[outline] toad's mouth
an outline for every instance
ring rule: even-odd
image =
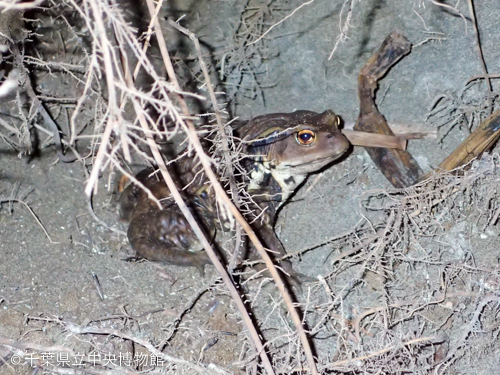
[[[319,155],[313,158],[310,158],[299,160],[284,161],[277,166],[276,169],[290,169],[294,170],[299,169],[307,169],[313,171],[318,169],[325,165],[326,165],[336,160],[342,156],[342,154],[337,154],[335,155],[331,155],[321,156]]]

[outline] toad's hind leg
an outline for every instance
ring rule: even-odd
[[[160,211],[158,210],[139,215],[131,221],[128,231],[128,238],[132,247],[140,256],[152,261],[159,262],[181,266],[193,266],[197,268],[201,275],[204,275],[204,265],[212,263],[205,251],[201,250],[201,246],[192,230],[181,213],[174,210],[165,209]]]

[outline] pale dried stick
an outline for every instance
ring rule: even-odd
[[[410,299],[412,300],[407,300],[393,303],[385,306],[380,306],[368,309],[364,312],[356,317],[352,324],[355,330],[356,337],[361,343],[360,327],[361,321],[368,316],[380,311],[389,310],[389,308],[397,308],[405,306],[409,306],[417,304],[420,301],[417,299]],[[425,301],[425,303],[420,306],[415,307],[412,311],[412,315],[416,311],[424,308],[428,306],[442,303],[446,299],[454,298],[459,297],[471,297],[479,295],[477,292],[466,292],[449,292],[437,295],[435,297],[432,301]]]
[[[64,153],[58,127],[34,91],[28,70],[24,65],[24,59],[17,45],[13,44],[11,47],[15,56],[15,64],[21,72],[19,76],[21,86],[26,92],[31,99],[33,108],[36,112],[40,113],[47,127],[49,127],[53,135],[56,150],[60,161],[67,163],[77,161],[77,155],[69,155]]]
[[[189,224],[196,236],[200,241],[222,279],[223,279],[238,307],[245,309],[244,305],[238,293],[231,280],[227,274],[222,264],[218,259],[208,240],[207,240],[197,222],[188,208],[179,192],[175,183],[169,173],[163,160],[155,140],[151,137],[147,137],[147,140],[153,155],[161,173],[175,201],[184,215]],[[133,99],[133,104],[140,123],[147,130],[148,125],[142,113],[142,109],[135,99]],[[245,323],[251,325],[250,317],[248,315],[243,317],[244,321],[248,319]],[[131,81],[131,76],[127,78]],[[262,348],[262,353],[265,353]]]
[[[475,80],[482,79],[496,79],[500,78],[500,74],[481,74],[483,75],[478,75],[474,76],[467,81],[466,84],[466,85]]]
[[[345,0],[342,6],[339,16],[339,24],[340,34],[336,37],[336,41],[334,46],[327,60],[331,60],[335,52],[340,44],[347,39],[347,32],[350,26],[350,22],[352,15],[354,0]],[[342,26],[342,15],[344,10],[347,5],[350,5],[348,10],[346,18]]]
[[[142,346],[156,356],[172,363],[189,366],[192,369],[201,374],[206,374],[207,369],[195,363],[174,357],[164,353],[159,350],[148,341],[138,337],[130,335],[119,330],[106,328],[85,327],[81,327],[69,322],[59,322],[70,332],[76,334],[91,334],[110,335],[118,337],[122,339],[131,341]],[[219,370],[223,369],[218,368]]]
[[[61,143],[67,146],[76,156],[78,160],[82,160],[87,157],[82,157],[78,152],[70,143],[71,142],[66,141],[63,139],[61,139]],[[54,137],[54,133],[48,130],[37,124],[34,124],[34,127],[41,131],[49,136]]]
[[[168,20],[170,25],[186,35],[194,42],[198,56],[198,60],[204,76],[206,86],[209,92],[214,111],[219,133],[221,137],[222,149],[226,166],[226,172],[228,173],[230,190],[233,201],[238,209],[239,211],[241,208],[241,203],[236,182],[233,171],[233,163],[229,148],[229,142],[224,127],[222,118],[217,100],[206,64],[202,57],[202,53],[199,41],[196,35],[172,20]],[[236,240],[234,251],[228,263],[228,267],[231,272],[233,271],[240,256],[241,248],[241,226],[238,225],[236,229]]]
[[[19,138],[23,137],[22,136],[22,134],[20,130],[15,127],[8,124],[7,122],[0,118],[0,126],[4,127],[8,131],[14,134]]]
[[[396,137],[401,137],[405,139],[437,139],[437,130],[433,129],[432,130],[424,128],[421,124],[390,123],[389,127],[392,131]],[[342,131],[347,130],[353,130],[355,122],[349,121],[345,121]],[[479,78],[483,78],[481,75]]]
[[[143,53],[146,53],[147,50],[150,45],[150,40],[152,36],[154,33],[154,25],[157,20],[157,18],[163,4],[163,0],[159,0],[155,10],[154,14],[151,18],[147,31],[145,32],[146,36],[144,40],[143,49]],[[140,62],[138,61],[134,70],[133,75],[134,80],[136,79],[140,70],[141,66]]]
[[[0,337],[0,344],[19,349],[24,350],[30,349],[41,352],[63,352],[67,353],[74,354],[73,350],[66,347],[57,345],[55,346],[47,346],[39,344],[33,343],[28,343],[16,341],[10,338]]]
[[[92,195],[93,197],[92,193],[91,195],[87,197],[87,207],[90,214],[95,221],[105,228],[115,233],[126,237],[127,233],[121,230],[108,225],[108,224],[98,217],[94,211],[92,201]]]
[[[83,91],[81,97],[78,99],[77,104],[73,111],[70,121],[71,135],[69,143],[74,146],[77,134],[76,127],[76,120],[84,103],[88,98],[87,93],[91,90],[91,86],[93,81],[93,67],[98,66],[97,61],[97,57],[95,53],[94,53],[90,62],[89,63],[89,68]]]
[[[299,316],[292,303],[292,300],[272,261],[260,242],[252,229],[235,206],[228,197],[225,191],[220,184],[215,174],[211,168],[210,161],[205,153],[198,137],[192,121],[185,121],[180,117],[176,119],[183,127],[200,159],[206,173],[214,188],[217,197],[223,202],[243,228],[263,258],[283,297],[293,319],[302,342],[310,366],[313,370],[313,374],[317,374],[316,367],[310,346]],[[240,298],[225,270],[221,265],[221,276],[228,287],[233,290],[237,297],[236,301],[246,324],[247,328],[251,332],[251,336],[262,360],[264,366],[269,374],[275,374],[268,357],[264,350],[261,342],[244,306],[239,304]],[[180,87],[177,81],[173,67],[159,23],[156,20],[155,27],[156,33],[163,59],[172,83],[180,92]],[[219,272],[218,262],[220,264],[215,254],[210,253],[211,249],[206,239],[202,234],[199,238],[199,240],[206,243],[207,252],[216,262],[216,267]],[[189,116],[189,112],[186,102],[179,96],[179,104],[185,116]],[[154,7],[152,1],[148,0],[148,5],[150,14],[154,14]],[[169,178],[173,186],[173,191],[178,191],[167,172],[162,174],[167,178],[167,184]],[[186,218],[191,216],[190,212],[186,209]],[[193,220],[195,224],[193,230],[198,227],[197,223]],[[183,203],[181,199],[176,198],[176,201]]]
[[[305,331],[300,317],[286,288],[275,266],[253,230],[239,211],[229,198],[219,182],[217,177],[211,168],[210,161],[204,151],[193,124],[192,121],[184,121],[180,118],[176,119],[183,125],[192,145],[198,155],[208,177],[213,186],[217,196],[240,224],[259,253],[264,260],[282,296],[296,328],[305,352],[309,367],[313,375],[318,374],[313,354]],[[162,55],[173,84],[180,90],[170,58],[165,43],[160,43],[163,49]],[[180,96],[179,104],[184,114],[189,116],[189,111],[187,105],[184,100]],[[148,0],[148,4],[151,14],[154,10],[152,0]],[[269,373],[274,373],[269,362],[269,368],[264,361],[264,364]],[[157,26],[156,30],[159,43],[161,30]],[[227,276],[224,267],[222,277]],[[252,323],[251,325],[252,330],[255,330]],[[212,260],[214,255],[209,254]],[[202,238],[198,237],[202,243]]]
[[[117,100],[112,59],[110,52],[109,40],[107,38],[107,34],[103,19],[100,15],[102,14],[101,10],[96,0],[88,0],[92,9],[94,16],[95,27],[97,28],[101,46],[101,51],[103,58],[108,94],[108,105],[107,114],[108,122],[102,137],[100,146],[93,164],[93,168],[85,189],[85,193],[90,196],[95,188],[97,192],[97,182],[100,169],[107,151],[107,147],[113,130],[115,126],[119,126],[119,120],[121,117],[117,105]]]
[[[142,109],[136,99],[131,98],[139,122],[142,127],[154,158],[157,163],[163,177],[175,201],[207,253],[219,274],[222,278],[229,290],[236,304],[251,335],[253,341],[269,374],[274,374],[270,361],[261,343],[257,332],[235,287],[225,269],[212,248],[192,214],[189,210],[178,190],[176,185],[168,171],[154,139],[151,135],[147,135],[150,131]],[[129,89],[133,89],[133,83],[131,74],[126,72],[125,77]],[[202,150],[198,155],[201,160],[207,159]],[[155,29],[158,39],[159,28],[155,21]],[[148,5],[151,11],[153,4],[148,0]],[[172,80],[175,76],[169,74]],[[209,163],[207,168],[211,171]]]
[[[10,10],[23,10],[32,9],[42,4],[44,0],[36,0],[29,2],[21,2],[21,0],[15,1],[17,0],[2,0],[4,1],[0,1],[0,10],[1,8],[3,13],[4,12]]]

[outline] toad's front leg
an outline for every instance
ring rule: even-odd
[[[271,253],[270,255],[272,259],[280,258],[286,255],[286,252],[281,242],[272,227],[269,223],[259,223],[255,222],[253,227],[257,235],[264,246],[269,249]],[[302,289],[301,283],[315,281],[315,279],[296,271],[292,266],[291,262],[287,259],[276,262],[277,266],[282,269],[289,284],[301,293]],[[256,249],[252,248],[255,254],[251,254],[250,258],[260,259],[260,255],[256,254]],[[261,264],[256,266],[257,269],[266,269],[265,265]]]

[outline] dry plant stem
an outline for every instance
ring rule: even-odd
[[[470,14],[475,34],[479,57],[481,62],[484,74],[487,76],[488,72],[486,64],[484,58],[481,43],[479,31],[477,26],[477,22],[475,14],[474,5],[473,0],[468,0]],[[492,97],[493,92],[490,78],[486,78],[486,81],[489,93],[488,99],[491,112],[493,109],[493,95]]]
[[[93,195],[91,191],[91,195],[86,198],[88,199],[87,204],[88,210],[93,219],[102,226],[107,229],[115,233],[126,237],[127,233],[119,229],[112,227],[108,225],[96,215],[93,208],[92,199]]]
[[[496,143],[500,136],[500,110],[491,115],[480,125],[439,165],[439,169],[450,171],[466,164],[492,147]],[[425,175],[422,179],[426,177]]]
[[[206,86],[209,92],[214,111],[219,133],[221,137],[222,148],[230,185],[232,199],[238,209],[240,209],[240,201],[236,181],[234,177],[231,157],[229,148],[229,144],[217,100],[206,64],[202,57],[202,53],[198,38],[190,31],[171,20],[168,20],[171,25],[189,37],[193,42],[198,55],[198,60],[204,76]],[[241,238],[241,234],[237,232],[237,239],[235,249],[233,254],[229,263],[230,269],[233,269],[236,262],[239,258]]]
[[[76,124],[76,120],[84,103],[87,98],[87,93],[91,90],[92,82],[92,75],[90,69],[88,75],[88,76],[85,82],[84,88],[82,94],[82,96],[78,99],[77,104],[73,111],[70,121],[71,135],[69,143],[72,145],[75,143],[77,135]],[[96,55],[94,54],[91,60],[88,67],[97,66]]]
[[[352,130],[342,129],[341,133],[342,132],[346,137],[351,144],[355,146],[389,148],[394,149],[405,150],[407,145],[406,139],[402,136],[395,136],[357,131]]]
[[[441,339],[437,335],[435,336],[430,336],[418,338],[404,342],[403,342],[398,346],[385,348],[383,349],[367,355],[345,360],[339,361],[325,366],[325,369],[331,369],[357,361],[361,361],[377,356],[381,355],[388,352],[396,350],[402,347],[417,344],[423,342],[430,342]]]
[[[214,188],[217,197],[224,203],[231,213],[240,224],[259,253],[265,262],[281,294],[293,320],[305,352],[310,370],[313,375],[318,374],[313,354],[305,331],[301,319],[285,286],[274,264],[252,229],[240,212],[232,202],[218,181],[217,177],[211,168],[210,162],[204,151],[192,122],[188,120],[185,122],[179,119],[182,125],[187,126],[186,133],[201,162],[208,177]],[[167,71],[175,87],[180,90],[178,83],[175,78],[175,73],[165,44],[159,41],[166,53],[163,56]],[[207,251],[211,259],[219,263],[221,270],[216,266],[217,270],[228,287],[234,288],[231,280],[215,255]],[[185,116],[189,116],[189,111],[185,101],[179,95],[179,104]],[[266,369],[270,374],[274,374],[270,362],[264,362]],[[259,349],[262,344],[254,339],[254,341],[262,359],[263,349]],[[249,319],[247,327],[256,334],[255,328]],[[148,0],[148,5],[151,14],[154,9],[152,1]],[[200,230],[201,237],[198,237],[202,243],[206,241]],[[156,27],[157,38],[160,32],[159,27]],[[162,170],[162,173],[165,177],[167,171]],[[240,301],[240,297],[235,289],[234,290]],[[176,203],[180,201],[174,196]],[[209,245],[207,241],[208,249],[212,250]],[[186,213],[190,215],[186,206]],[[246,309],[243,315],[247,316]],[[244,304],[240,307],[244,309]],[[266,355],[266,361],[269,361]],[[241,309],[239,313],[243,313]],[[186,217],[189,221],[187,214]]]
[[[361,321],[368,316],[380,311],[388,310],[390,308],[396,308],[404,306],[410,306],[418,303],[418,300],[408,300],[390,304],[386,306],[382,306],[376,307],[369,309],[358,316],[356,318],[353,323],[354,331],[355,329],[356,339],[360,342],[362,341],[360,333],[361,329],[360,328]],[[469,297],[478,295],[474,292],[458,292],[456,293],[449,293],[438,295],[431,301],[426,302],[424,306],[421,307],[422,309],[430,305],[442,303],[445,299],[449,298],[462,297]],[[417,309],[413,310],[416,311]]]
[[[202,244],[205,250],[209,256],[219,274],[222,278],[229,289],[233,298],[241,310],[242,309],[246,312],[244,305],[238,293],[231,280],[226,272],[224,267],[217,257],[209,242],[204,235],[196,220],[192,215],[179,192],[176,185],[168,171],[155,141],[152,137],[147,137],[147,140],[153,155],[163,177],[175,201],[181,210],[193,231]],[[148,126],[139,104],[134,99],[133,103],[140,122],[146,132]],[[258,335],[251,321],[250,317],[247,315],[243,317],[247,327],[252,327],[255,335]],[[261,353],[264,353],[263,348],[261,343]]]
[[[500,297],[496,295],[487,295],[479,301],[472,318],[463,333],[462,337],[455,346],[451,348],[443,362],[444,363],[449,360],[456,359],[455,354],[460,348],[466,344],[467,337],[475,330],[485,307],[492,302],[500,303]]]
[[[183,316],[187,314],[191,310],[195,304],[201,297],[204,294],[212,287],[215,281],[215,280],[207,286],[203,288],[194,295],[188,303],[187,302],[182,310],[177,316],[172,324],[172,326],[170,329],[170,333],[164,340],[165,343],[171,340],[171,339],[178,330],[179,325],[182,321]]]
[[[30,343],[19,342],[9,338],[0,337],[0,344],[24,350],[30,349],[39,351],[50,352],[56,352],[75,353],[72,349],[67,348],[63,346],[45,346],[40,344]]]
[[[83,158],[71,144],[63,139],[61,139],[62,144],[65,144],[76,156],[78,160],[82,160]],[[54,137],[54,133],[48,130],[37,124],[34,124],[34,127],[41,131],[49,136]]]
[[[383,234],[383,230],[382,230],[378,232],[378,234],[367,239],[361,244],[357,246],[350,250],[341,253],[334,257],[330,263],[331,265],[332,266],[341,259],[342,259],[356,253],[377,239],[382,238]]]
[[[400,137],[407,140],[410,139],[437,139],[438,134],[437,130],[429,130],[418,124],[391,123],[389,127],[396,137]],[[343,130],[353,130],[355,123],[353,122],[345,121]],[[478,78],[484,78],[483,76]]]
[[[340,34],[336,37],[336,41],[334,46],[327,60],[331,60],[333,56],[339,45],[347,39],[347,33],[350,26],[350,22],[352,15],[354,4],[354,0],[345,0],[342,6],[339,16],[339,24]],[[344,13],[344,9],[349,5],[346,18],[342,25],[342,14]]]
[[[67,163],[76,161],[79,158],[75,155],[66,155],[63,153],[63,149],[58,127],[45,108],[33,89],[31,79],[30,81],[29,73],[23,64],[23,59],[17,45],[13,44],[12,47],[16,59],[16,63],[19,69],[22,69],[24,74],[21,80],[23,89],[26,91],[32,102],[33,106],[42,116],[47,127],[49,127],[53,135],[55,146],[59,159],[63,162]]]
[[[488,72],[484,58],[480,40],[479,30],[478,30],[476,18],[475,13],[473,0],[469,0],[468,2],[469,4],[470,14],[475,33],[477,45],[478,47],[478,51],[484,74],[487,78],[486,79],[488,87],[490,94],[492,93],[492,88],[490,79],[486,76],[488,76]]]
[[[151,19],[146,33],[146,37],[144,41],[143,48],[143,53],[146,53],[147,49],[150,45],[150,41],[152,36],[154,33],[154,26],[157,21],[158,17],[158,15],[161,9],[163,4],[163,0],[159,0],[153,15],[151,15]],[[140,62],[138,61],[134,70],[133,75],[134,80],[136,79],[140,70],[141,66]]]
[[[10,125],[5,121],[2,119],[0,119],[0,125],[6,129],[10,132],[14,134],[19,138],[22,137],[22,133],[17,128]]]
[[[465,16],[456,8],[456,6],[454,7],[441,1],[435,0],[430,0],[433,4],[439,7],[442,7],[449,10],[452,14],[455,14],[461,17],[464,22],[465,28],[465,32],[467,35],[467,20]],[[458,3],[461,1],[458,1],[457,6],[458,5]]]
[[[1,1],[0,2],[0,10],[3,12],[10,10],[25,10],[32,9],[39,6],[40,5],[45,1],[43,0],[37,0],[25,2],[23,2],[20,0],[3,0]]]
[[[197,372],[206,375],[207,369],[195,363],[182,359],[177,358],[164,353],[159,350],[147,340],[125,333],[117,329],[90,327],[83,327],[76,325],[69,321],[61,321],[59,318],[53,319],[42,317],[33,317],[29,316],[28,319],[33,320],[39,320],[56,323],[64,327],[67,331],[77,335],[86,334],[91,334],[115,336],[124,340],[128,340],[142,346],[156,356],[174,364],[183,365],[188,366]],[[26,349],[32,348],[33,349],[43,351],[68,352],[72,353],[74,350],[63,347],[49,347],[48,349],[38,344],[15,342],[9,339],[3,339],[11,341],[11,345],[17,348]],[[225,373],[224,369],[212,364],[210,366],[220,373]],[[2,342],[0,339],[0,345]]]
[[[12,358],[12,354],[8,354],[4,356],[0,356],[0,366],[4,365],[7,367],[8,367],[12,374],[15,374],[15,368],[10,365],[9,360],[10,359]]]
[[[500,74],[481,74],[483,75],[478,75],[474,76],[467,81],[466,84],[467,85],[471,82],[475,80],[482,79],[496,79],[500,78]]]
[[[101,140],[101,145],[93,162],[93,168],[85,190],[85,193],[90,196],[95,187],[97,192],[97,185],[98,175],[105,156],[107,152],[107,148],[113,128],[116,126],[119,119],[119,111],[117,114],[117,101],[115,84],[114,79],[115,74],[114,73],[112,59],[110,53],[110,48],[108,48],[109,41],[107,38],[107,33],[104,25],[103,18],[98,16],[102,13],[96,0],[88,0],[95,15],[94,20],[96,27],[99,32],[98,37],[100,40],[105,70],[105,74],[108,92],[108,116],[105,116],[109,119]]]
[[[392,32],[384,41],[380,47],[370,58],[361,70],[358,79],[358,93],[360,101],[360,112],[354,130],[366,131],[380,134],[393,135],[384,117],[377,108],[375,100],[375,92],[378,87],[378,81],[403,57],[410,52],[411,44],[404,36],[396,32]],[[373,161],[394,187],[400,188],[410,186],[416,182],[421,171],[416,160],[408,152],[400,150],[368,147],[367,151]]]
[[[89,327],[81,327],[69,322],[62,322],[63,326],[70,332],[76,334],[91,334],[112,335],[121,338],[125,340],[129,340],[144,347],[156,356],[172,363],[188,366],[197,372],[202,374],[206,373],[206,369],[194,363],[168,355],[163,353],[155,347],[148,341],[141,338],[124,333],[116,329],[99,328]]]
[[[183,126],[204,168],[207,175],[213,186],[217,196],[223,202],[243,228],[265,262],[280,292],[291,315],[305,351],[309,366],[313,375],[317,375],[317,371],[313,355],[304,329],[298,313],[293,305],[292,300],[272,261],[250,226],[243,217],[239,211],[231,201],[220,184],[214,172],[212,171],[209,159],[205,154],[192,122],[188,120],[185,123],[182,119],[178,119]],[[243,317],[245,324],[251,333],[252,339],[261,357],[264,366],[269,374],[275,374],[267,355],[263,349],[262,344],[243,304],[240,297],[231,280],[213,252],[207,252],[211,258],[214,257],[216,268],[231,292],[236,302]],[[172,82],[176,88],[180,91],[180,87],[177,81],[175,74],[158,21],[155,21],[155,28],[156,34],[167,71]],[[185,116],[189,116],[189,111],[186,103],[179,94],[179,104]],[[147,3],[151,15],[154,15],[154,7],[152,1],[148,0]],[[208,250],[212,250],[200,230],[200,241],[206,241]],[[186,209],[186,214],[191,215],[187,208]],[[161,172],[164,176],[168,173]],[[177,191],[175,185],[173,190]],[[217,263],[220,265],[220,272]]]
[[[1,199],[0,198],[0,203],[7,202],[15,202],[20,203],[26,207],[31,214],[42,229],[44,233],[48,239],[52,244],[56,244],[51,238],[44,226],[33,210],[30,208],[28,204],[23,201],[19,199],[11,198],[5,200]]]
[[[154,158],[158,165],[164,179],[175,201],[178,205],[195,234],[202,244],[219,274],[228,288],[238,308],[255,346],[269,375],[274,374],[271,363],[266,353],[251,319],[247,312],[243,302],[231,279],[206,238],[198,224],[187,207],[179,192],[175,183],[169,173],[153,137],[148,135],[147,140]],[[193,125],[191,121],[187,121],[189,128],[186,132],[189,136],[194,147],[209,176],[211,171],[213,177],[212,182],[216,190],[218,188],[224,192],[212,171],[207,157],[204,153]],[[165,49],[167,65],[167,70],[170,77],[176,88],[180,89],[175,77],[175,73],[169,57],[157,19],[155,22],[155,31],[161,48]],[[145,134],[149,133],[148,125],[141,108],[137,100],[133,99],[133,103],[138,119]],[[132,77],[129,72],[126,72],[127,85],[131,88],[133,87]],[[180,96],[180,103],[185,115],[190,115],[186,105]],[[154,7],[152,1],[148,0],[148,7],[152,16],[154,16]],[[177,120],[182,123],[182,119]]]
[[[296,8],[288,15],[278,22],[274,24],[265,32],[259,37],[255,40],[247,44],[247,45],[251,45],[255,44],[261,40],[274,28],[285,21],[286,20],[291,17],[299,10],[303,7],[308,5],[314,2],[316,0],[309,0],[302,4]]]

